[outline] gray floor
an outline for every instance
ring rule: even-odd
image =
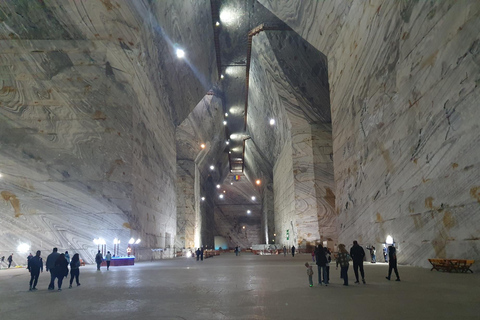
[[[312,258],[308,255],[292,257],[274,256],[254,256],[246,253],[236,258],[232,253],[198,262],[185,258],[155,262],[145,262],[125,267],[112,267],[110,271],[97,272],[94,266],[82,267],[80,277],[81,286],[70,289],[64,283],[63,292],[47,291],[49,276],[46,272],[41,274],[37,292],[28,292],[29,273],[24,269],[0,270],[0,314],[2,319],[220,319],[319,319],[326,317],[334,319],[480,319],[480,274],[449,274],[417,268],[400,266],[401,282],[386,281],[387,264],[365,264],[367,284],[354,285],[352,265],[349,271],[351,286],[344,287],[332,263],[331,272],[331,286],[309,288],[304,263]]]

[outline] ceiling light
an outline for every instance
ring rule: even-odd
[[[212,164],[210,167],[210,170],[214,170],[215,168]]]
[[[233,152],[229,151],[229,155],[230,154]]]
[[[25,253],[29,251],[30,249],[30,245],[29,245],[25,243],[20,243],[22,244],[18,245],[17,250],[18,252]]]
[[[227,24],[233,23],[236,17],[236,16],[233,10],[229,9],[223,9],[220,14],[220,20],[222,23]]]
[[[270,119],[270,122],[269,120],[270,125],[274,126],[273,125],[275,124],[275,120],[274,119]]]
[[[229,141],[226,141],[226,145],[229,145]]]
[[[233,182],[229,183],[232,185],[233,185]]]
[[[253,196],[251,197],[252,201],[255,201],[257,199],[255,198],[257,197]]]
[[[261,184],[261,180],[257,179],[259,180],[256,180],[256,184],[259,185]]]
[[[202,143],[200,146],[203,150],[206,146],[206,145]]]
[[[228,117],[228,113],[225,113],[225,117]]]
[[[247,214],[251,214],[251,210],[247,210]]]
[[[218,26],[220,26],[220,22],[218,20],[215,25]]]
[[[184,58],[185,54],[184,50],[180,49],[177,49],[176,52],[177,58]]]
[[[222,195],[221,193],[219,196],[220,199],[223,199],[224,197],[223,193]]]
[[[133,238],[131,238],[128,243],[131,244],[133,244],[135,241],[135,239]]]
[[[218,189],[221,187],[220,184],[217,184],[216,187]]]
[[[245,229],[247,227],[244,226],[241,228]]]
[[[201,197],[201,200],[204,201],[205,201],[205,197]]]
[[[234,140],[235,139],[237,139],[239,135],[235,134],[231,134],[230,137],[230,138]]]
[[[224,189],[223,191],[224,195],[226,192]]]
[[[222,79],[224,79],[224,75],[222,73],[220,77]]]
[[[227,121],[223,121],[223,124],[226,125],[227,125]]]

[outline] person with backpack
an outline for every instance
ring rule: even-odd
[[[392,271],[392,269],[394,270],[397,278],[396,281],[400,281],[399,272],[398,274],[397,264],[396,249],[393,244],[388,247],[388,251],[389,267],[388,275],[385,279],[390,280]]]

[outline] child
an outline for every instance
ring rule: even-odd
[[[307,274],[309,279],[309,283],[310,287],[313,287],[313,279],[312,281],[313,272],[312,265],[311,267],[307,261],[305,264],[305,265],[307,269]]]

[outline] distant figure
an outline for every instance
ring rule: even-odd
[[[241,253],[241,248],[242,247],[238,246],[238,255],[242,254]]]
[[[338,269],[338,265],[342,266],[341,267],[341,278],[343,278],[344,282],[343,286],[348,286],[348,276],[349,260],[350,258],[344,244],[340,244],[339,247],[339,252],[336,261],[336,269]]]
[[[107,254],[105,258],[107,266],[107,270],[109,270],[110,265],[112,256],[111,255],[110,251],[107,251]]]
[[[311,267],[307,261],[305,264],[305,265],[307,269],[307,273],[309,281],[309,286],[312,287],[313,287],[313,278],[312,280],[313,275],[313,271],[312,266]]]
[[[325,254],[327,261],[326,267],[327,277],[327,282],[329,283],[330,278],[329,277],[329,273],[331,258],[331,254],[330,250],[326,247],[324,247]]]
[[[54,283],[56,276],[55,271],[55,264],[57,260],[60,255],[57,248],[53,248],[53,252],[47,257],[46,266],[46,272],[50,272],[51,280],[49,285],[48,290],[54,290]]]
[[[200,248],[197,248],[196,253],[195,251],[196,255],[196,260],[199,261],[200,255],[201,253]]]
[[[68,263],[66,259],[65,260],[65,256],[62,252],[62,254],[60,254],[55,263],[55,273],[56,277],[58,280],[58,291],[62,291],[61,286],[62,288],[63,278],[68,276]]]
[[[7,262],[8,260],[8,268],[10,268],[13,260],[13,253],[8,257]]]
[[[31,258],[33,258],[33,256],[31,252],[27,257],[27,265],[28,267],[28,263]]]
[[[5,256],[2,256],[0,261],[3,263],[5,259]]]
[[[353,241],[353,245],[350,251],[350,256],[352,257],[353,263],[354,272],[356,280],[355,283],[357,284],[359,283],[358,270],[359,268],[362,277],[362,281],[364,285],[365,283],[365,277],[364,273],[363,262],[365,255],[364,249],[360,246],[359,246],[357,241]]]
[[[28,261],[28,267],[27,267],[31,275],[31,278],[29,284],[29,291],[37,291],[36,286],[38,282],[38,279],[40,272],[43,272],[43,261],[41,257],[40,258],[41,252],[39,249],[34,257],[33,255]]]
[[[384,260],[387,264],[388,262],[387,256],[388,256],[387,252],[387,248],[384,244],[383,251]]]
[[[367,247],[368,251],[369,250],[371,257],[371,263],[376,263],[376,250],[374,246]]]
[[[205,250],[203,246],[201,248],[201,254],[200,258],[201,256],[201,261],[203,261],[204,254],[204,250]]]
[[[314,250],[312,250],[311,254],[312,258],[312,262],[315,262],[315,247]]]
[[[291,250],[292,256],[293,258],[295,255],[295,246],[292,246]]]
[[[68,252],[69,251],[65,251],[65,258],[67,261],[69,265],[70,263],[70,256]]]
[[[98,252],[96,255],[95,259],[97,266],[97,271],[100,271],[101,264],[103,261],[103,256],[100,251],[99,249]]]
[[[284,257],[286,257],[287,251],[286,245],[285,247],[284,245],[283,250]]]
[[[79,254],[77,253],[75,253],[71,261],[70,266],[71,271],[70,272],[71,275],[69,288],[72,288],[72,284],[74,279],[75,278],[77,286],[80,286],[79,279],[79,269],[80,265]]]
[[[397,264],[396,249],[393,244],[388,247],[389,268],[388,276],[385,278],[390,281],[392,270],[393,269],[394,270],[397,278],[396,281],[400,281],[399,272],[398,274]]]
[[[237,257],[238,255],[238,246],[235,247],[235,253]]]
[[[321,244],[320,243],[315,251],[315,255],[318,272],[318,281],[319,285],[322,285],[322,273],[323,275],[323,281],[326,286],[328,286],[328,279],[326,267],[327,263],[327,259],[325,253],[325,252]]]

